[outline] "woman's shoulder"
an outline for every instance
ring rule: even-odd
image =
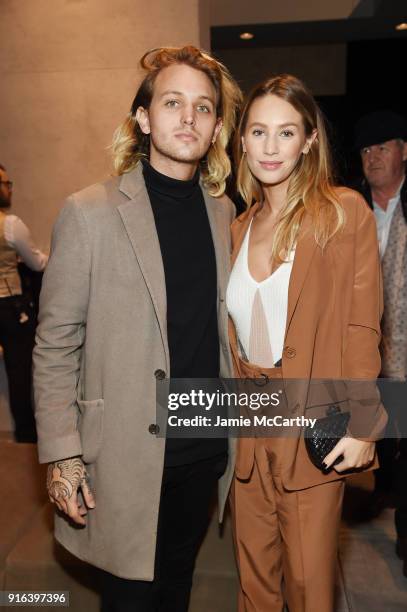
[[[373,214],[368,204],[364,198],[361,193],[353,189],[343,186],[334,187],[334,193],[338,201],[345,210],[355,211],[358,214],[364,214],[362,213]]]
[[[374,219],[374,213],[362,195],[356,190],[341,186],[334,188],[334,193],[340,205],[343,209],[345,214],[345,226],[349,227],[360,224],[367,220],[369,223],[369,218],[373,223]]]
[[[258,207],[258,203],[255,203],[238,216],[233,222],[231,226],[232,240],[234,242],[241,232],[244,232],[250,222],[256,211]]]

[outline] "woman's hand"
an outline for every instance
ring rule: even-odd
[[[375,453],[375,442],[369,442],[350,437],[343,437],[338,442],[332,451],[325,457],[324,462],[327,469],[332,466],[336,459],[342,455],[343,459],[337,464],[333,466],[336,471],[340,473],[350,469],[358,469],[366,467],[373,461]]]

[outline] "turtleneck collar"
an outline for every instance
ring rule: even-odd
[[[152,167],[148,161],[143,159],[142,162],[143,170],[143,174],[147,189],[151,189],[156,192],[175,199],[179,199],[190,198],[196,191],[199,186],[200,171],[199,173],[199,166],[191,180],[181,180],[170,177],[161,173]]]

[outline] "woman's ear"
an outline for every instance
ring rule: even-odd
[[[306,142],[302,151],[303,154],[307,154],[309,151],[313,143],[316,139],[318,134],[317,129],[314,129],[311,134],[306,140]]]
[[[135,118],[137,123],[138,123],[141,130],[145,135],[150,134],[151,131],[149,118],[147,110],[140,106],[137,110]]]
[[[246,152],[246,148],[244,136],[242,136],[241,139],[242,149],[245,154]]]

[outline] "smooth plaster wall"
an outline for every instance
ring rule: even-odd
[[[15,183],[13,211],[28,224],[37,243],[43,249],[48,249],[52,225],[63,200],[68,194],[107,176],[111,170],[110,158],[106,150],[114,130],[128,111],[141,75],[138,69],[138,60],[147,49],[158,46],[190,43],[198,45],[209,40],[207,31],[200,23],[209,23],[206,11],[210,5],[199,5],[198,0],[41,0],[0,0],[1,15],[0,20],[0,163],[4,164]]]

